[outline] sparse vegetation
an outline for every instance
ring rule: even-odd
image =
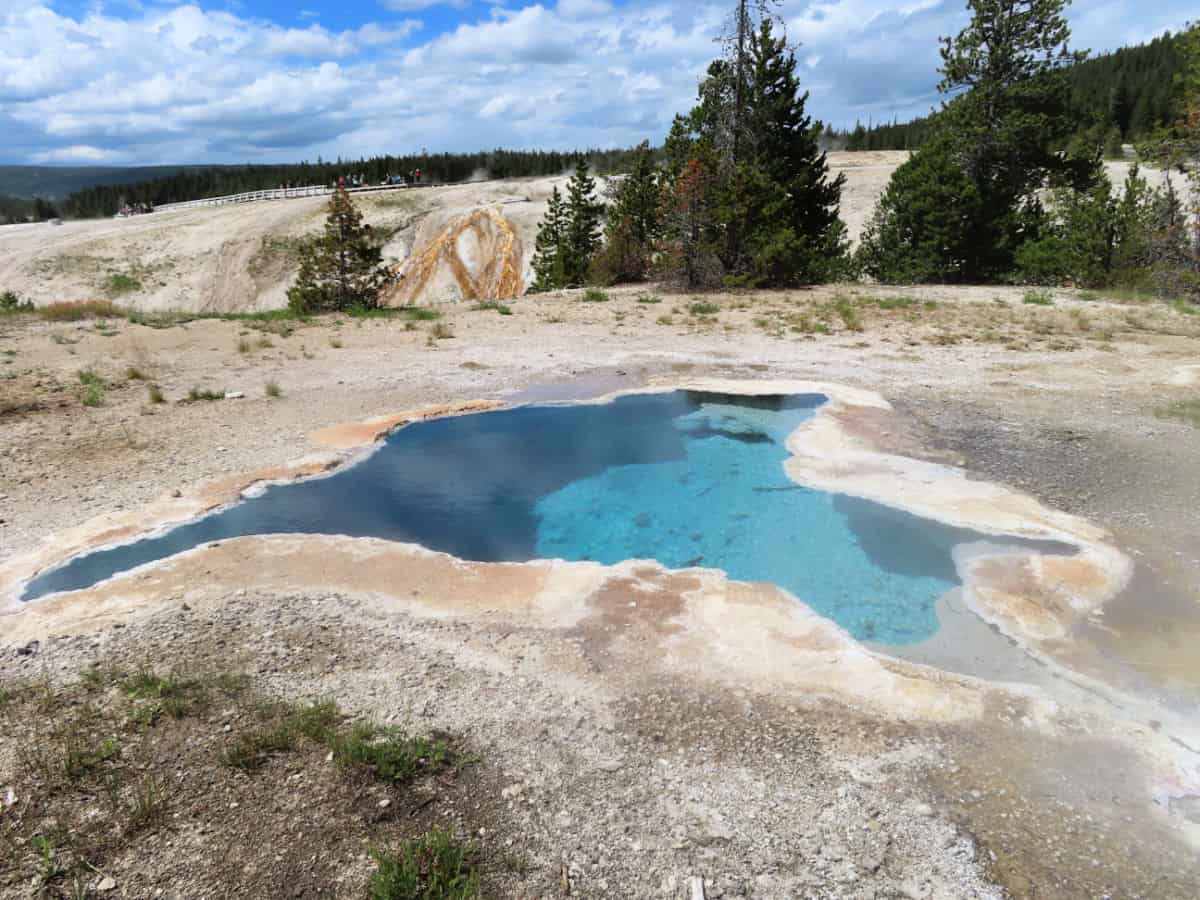
[[[131,365],[126,368],[126,379],[132,381],[144,381],[147,377],[143,370],[135,366]]]
[[[156,384],[151,384],[148,389],[148,401],[152,404],[161,404],[165,403],[165,397],[160,387]]]
[[[78,321],[95,318],[117,318],[122,316],[122,311],[109,300],[85,300],[83,301],[59,302],[49,304],[38,309],[38,313],[46,320],[59,322]]]
[[[475,311],[496,311],[501,315],[508,316],[513,314],[510,307],[498,301],[492,300],[477,302],[472,308]]]
[[[1053,305],[1054,301],[1053,294],[1047,290],[1040,290],[1032,289],[1026,291],[1023,296],[1022,301],[1026,305],[1049,306]]]
[[[1161,419],[1172,419],[1181,421],[1195,428],[1200,428],[1200,397],[1176,401],[1158,408],[1154,411],[1156,416]]]
[[[225,391],[219,390],[203,389],[197,386],[193,386],[189,391],[187,399],[192,402],[203,401],[214,401],[223,400],[225,395]]]
[[[585,290],[580,299],[584,302],[594,303],[597,302],[606,302],[610,300],[610,296],[604,291],[598,288],[593,287]]]
[[[454,338],[454,333],[450,326],[442,322],[436,322],[432,327],[429,334],[431,339],[436,340],[444,340]]]
[[[717,304],[709,302],[697,301],[689,304],[688,311],[694,316],[709,316],[714,315],[720,312],[720,308]]]
[[[272,399],[276,399],[282,397],[282,391],[278,383],[274,380],[270,380],[265,383],[264,390],[265,396]]]

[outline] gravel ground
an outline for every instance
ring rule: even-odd
[[[500,396],[549,383],[584,392],[684,375],[822,378],[877,390],[897,403],[895,438],[909,452],[949,459],[1105,525],[1143,565],[1137,590],[1115,602],[1093,642],[1149,689],[1193,711],[1200,682],[1197,617],[1200,433],[1183,420],[1155,415],[1200,390],[1177,377],[1181,367],[1200,363],[1200,320],[1164,309],[1079,301],[1063,293],[1052,308],[1026,306],[1019,291],[971,288],[904,291],[914,302],[884,307],[899,291],[859,287],[715,297],[717,316],[692,314],[689,298],[622,289],[607,303],[582,303],[571,293],[515,301],[512,316],[447,307],[444,319],[456,337],[440,341],[397,320],[318,320],[284,336],[234,321],[200,320],[162,330],[124,323],[55,325],[16,317],[0,320],[0,440],[0,560],[92,515],[131,508],[195,482],[287,461],[311,450],[305,437],[318,427],[432,403]],[[482,626],[384,613],[361,597],[232,594],[184,609],[178,601],[129,627],[49,641],[33,655],[0,656],[0,683],[43,675],[61,690],[94,660],[228,667],[248,672],[265,693],[296,698],[334,696],[347,712],[461,735],[481,762],[428,808],[428,815],[480,840],[492,896],[558,896],[565,870],[572,896],[686,896],[689,877],[703,876],[709,896],[918,897],[1192,897],[1200,895],[1193,852],[1137,798],[1136,763],[1085,741],[1023,736],[1018,710],[968,729],[898,724],[827,702],[780,708],[769,692],[703,689],[688,681],[618,684],[590,672],[568,637],[556,632],[497,632]],[[132,896],[262,896],[262,886],[287,883],[296,861],[264,847],[237,871],[220,864],[228,848],[186,805],[152,849],[113,861],[113,879]],[[359,895],[369,866],[363,844],[380,825],[367,823],[349,844],[333,841],[319,871],[338,876],[303,883],[341,897]],[[93,365],[110,384],[100,408],[79,405],[76,371]],[[208,403],[179,402],[192,386],[244,391],[246,398]],[[11,778],[20,732],[0,734],[0,788]],[[31,896],[27,871],[5,885],[6,896]],[[189,860],[189,880],[177,885],[172,852]],[[148,404],[146,383],[160,384],[169,403]],[[255,819],[247,812],[234,833],[251,835]],[[319,830],[300,843],[322,856]],[[269,379],[283,389],[277,400],[264,395]],[[849,320],[835,308],[841,298],[855,311]],[[203,724],[220,740],[220,716]]]

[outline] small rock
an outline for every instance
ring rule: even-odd
[[[245,397],[244,392],[238,391],[227,391],[224,395],[224,399],[240,399]]]
[[[111,876],[106,876],[100,880],[96,886],[96,890],[103,892],[114,890],[117,885],[115,880]]]

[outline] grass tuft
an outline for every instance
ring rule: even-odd
[[[278,383],[273,380],[269,380],[264,387],[265,396],[272,399],[276,399],[282,397],[282,391]]]
[[[80,384],[80,402],[87,407],[97,407],[103,404],[105,395],[106,385],[103,379],[91,368],[78,370],[77,374]]]
[[[1030,289],[1025,292],[1023,298],[1022,302],[1027,305],[1050,306],[1054,304],[1054,298],[1052,292],[1042,289]]]
[[[458,843],[449,832],[435,829],[415,840],[405,842],[396,851],[374,850],[373,854],[377,867],[368,884],[368,897],[372,900],[473,900],[480,895],[479,876],[471,862],[472,850]]]
[[[598,288],[593,287],[586,289],[580,300],[584,302],[607,302],[612,298],[604,291]]]
[[[355,723],[348,732],[332,736],[330,743],[336,761],[342,766],[363,768],[372,772],[377,779],[395,784],[408,783],[423,775],[453,767],[457,760],[456,753],[442,740],[409,736],[398,729],[382,727],[371,723]]]
[[[714,315],[720,312],[719,305],[709,302],[697,301],[689,304],[688,311],[694,316],[707,316]]]
[[[103,285],[105,293],[114,297],[142,290],[142,284],[138,279],[126,273],[112,272],[105,280]]]
[[[218,401],[224,399],[225,392],[222,390],[216,390],[202,389],[197,386],[193,386],[189,391],[188,398],[189,401]]]

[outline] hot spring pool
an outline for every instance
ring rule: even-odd
[[[154,537],[80,556],[31,580],[22,599],[88,587],[115,574],[218,539],[273,533],[309,533],[375,537],[415,543],[473,561],[508,561],[555,558],[613,563],[632,558],[653,558],[670,567],[706,566],[724,569],[734,580],[775,582],[862,640],[902,645],[922,640],[937,631],[936,599],[959,583],[950,551],[959,543],[982,541],[1071,553],[1074,547],[987,535],[935,523],[875,503],[798,487],[785,476],[786,438],[826,400],[820,395],[746,397],[687,391],[623,397],[598,405],[534,405],[412,424],[394,433],[370,457],[333,475],[269,488],[262,494]]]

